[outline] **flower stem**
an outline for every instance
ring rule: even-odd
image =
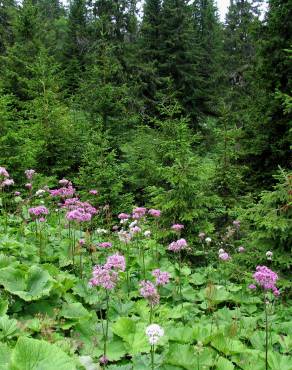
[[[151,369],[154,370],[154,345],[151,345]]]
[[[107,349],[108,332],[109,324],[108,312],[109,306],[109,295],[107,291],[106,292],[106,325],[104,335],[104,359],[106,359]],[[103,365],[103,369],[107,368],[106,367],[106,360]]]
[[[264,297],[265,319],[265,369],[268,370],[268,318],[267,307],[266,294]]]

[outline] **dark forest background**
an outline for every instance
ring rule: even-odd
[[[69,177],[82,194],[93,188],[98,189],[100,205],[108,204],[113,214],[130,208],[134,204],[161,208],[167,220],[184,222],[190,235],[201,231],[212,232],[224,225],[232,218],[239,217],[256,233],[255,239],[287,249],[291,242],[291,155],[291,70],[292,0],[270,0],[266,15],[260,15],[260,1],[232,0],[224,23],[219,21],[217,10],[213,0],[145,0],[142,14],[138,15],[139,4],[134,0],[72,0],[66,8],[57,0],[25,0],[20,3],[10,0],[0,0],[0,143],[1,165],[6,167],[19,185],[25,182],[23,170],[33,168],[43,175],[43,184],[51,184],[63,177]]]

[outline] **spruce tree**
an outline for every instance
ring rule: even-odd
[[[13,40],[13,27],[12,25],[16,10],[16,4],[14,0],[0,0],[0,55],[4,53],[8,44],[10,46]]]
[[[62,60],[65,72],[65,84],[69,94],[74,93],[78,87],[84,71],[86,63],[86,57],[89,46],[88,24],[86,2],[85,0],[73,0],[70,4],[66,37],[65,36],[64,54]]]
[[[202,96],[201,98],[202,106],[201,110],[208,114],[213,114],[217,111],[214,108],[221,93],[220,88],[223,76],[222,65],[223,39],[223,30],[218,18],[217,10],[213,0],[195,0],[192,4],[192,15],[194,26],[194,41],[198,46],[197,60],[198,66],[198,72],[201,78],[202,85],[201,86]]]
[[[161,55],[160,62],[158,67],[160,76],[170,78],[173,84],[177,98],[187,114],[191,116],[193,123],[197,120],[202,107],[201,99],[202,95],[201,79],[198,72],[198,65],[199,46],[194,42],[193,35],[194,35],[191,14],[191,9],[188,5],[187,1],[183,0],[164,0],[161,13],[160,40],[160,45]]]

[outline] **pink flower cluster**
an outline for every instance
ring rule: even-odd
[[[62,208],[65,208],[69,210],[76,210],[82,208],[83,208],[85,212],[89,213],[92,215],[96,214],[98,212],[96,208],[92,206],[89,202],[82,202],[78,199],[80,198],[67,198],[62,206]]]
[[[157,286],[161,285],[165,285],[169,282],[170,278],[170,274],[168,272],[164,272],[159,269],[156,269],[152,271],[152,277],[153,275],[156,279],[156,284]]]
[[[59,181],[59,183],[62,187],[57,189],[49,190],[51,196],[54,197],[59,197],[64,199],[65,198],[70,198],[74,196],[75,190],[72,185],[72,184],[69,180],[63,179]]]
[[[108,257],[106,263],[103,265],[96,265],[93,270],[92,275],[94,276],[90,279],[89,284],[91,286],[99,286],[104,288],[110,290],[114,289],[118,280],[118,272],[125,271],[126,266],[125,264],[125,260],[124,256],[117,254]]]
[[[33,207],[28,209],[29,214],[33,215],[33,216],[37,217],[45,215],[48,215],[49,213],[48,209],[44,206],[36,206],[38,207]]]
[[[278,296],[280,293],[276,286],[276,283],[278,279],[278,275],[267,267],[265,266],[256,266],[256,271],[253,275],[253,277],[257,283],[262,289],[267,290],[272,290],[275,296]]]
[[[122,220],[126,220],[130,218],[131,216],[128,214],[124,213],[120,213],[118,216],[119,219]]]
[[[89,191],[89,194],[93,195],[97,195],[98,194],[97,190],[93,189]]]
[[[107,249],[112,247],[112,243],[108,242],[100,242],[102,243],[98,243],[98,245],[100,248]]]
[[[1,187],[7,187],[13,185],[14,185],[14,180],[9,178],[4,179],[1,183]]]
[[[145,216],[145,215],[147,211],[147,209],[143,207],[138,207],[134,208],[132,216],[133,219],[139,219]]]
[[[32,180],[33,176],[35,175],[36,171],[32,169],[27,169],[29,170],[25,170],[25,175],[28,180]]]
[[[117,253],[116,254],[109,256],[108,257],[105,265],[104,266],[109,269],[113,269],[119,271],[125,271],[126,267],[125,257]]]
[[[148,212],[149,215],[153,217],[156,217],[157,218],[161,216],[161,211],[156,209],[149,209]]]
[[[68,198],[70,199],[66,199],[62,207],[63,208],[65,208],[69,210],[66,215],[66,217],[69,221],[84,222],[90,221],[93,215],[97,214],[97,209],[87,202],[82,202],[77,198]]]
[[[9,174],[7,170],[5,169],[7,168],[1,167],[0,168],[0,175],[1,177],[8,178],[9,176]]]
[[[184,225],[180,224],[173,224],[171,227],[171,229],[177,232],[182,231],[180,230],[184,229]]]
[[[230,260],[231,259],[230,255],[226,252],[219,254],[219,258],[224,261]]]
[[[66,217],[68,221],[75,221],[79,223],[83,222],[87,222],[91,220],[92,216],[91,214],[87,212],[82,208],[80,208],[67,212]]]
[[[138,226],[136,225],[130,228],[131,235],[132,234],[133,235],[141,232],[141,228]]]
[[[10,176],[8,172],[5,167],[0,167],[0,188],[8,187],[9,186],[14,185],[14,180],[8,177]]]
[[[157,290],[155,286],[152,282],[144,280],[140,282],[140,295],[147,299],[150,305],[153,306],[159,304],[160,297]]]
[[[185,239],[182,238],[169,244],[168,249],[169,250],[174,252],[178,252],[187,247],[187,243]]]

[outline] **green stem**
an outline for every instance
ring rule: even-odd
[[[146,280],[146,276],[145,261],[145,252],[143,246],[142,247],[142,258],[143,270],[143,274],[144,280]]]
[[[153,316],[153,307],[151,303],[150,306],[150,320],[149,318],[150,324],[152,324]]]
[[[107,350],[108,330],[109,324],[108,314],[109,304],[109,296],[107,290],[106,292],[106,325],[104,337],[104,359],[106,358]],[[107,368],[106,367],[106,363],[103,364],[103,369]]]
[[[268,370],[268,315],[267,310],[266,295],[264,295],[264,299],[265,317],[265,369]]]
[[[180,298],[182,301],[182,297],[181,282],[181,251],[179,251],[179,262],[178,260],[179,264],[179,292]]]
[[[129,286],[129,265],[130,267],[129,262],[129,243],[127,243],[126,246],[126,257],[127,261],[126,274],[127,284],[127,288],[128,298],[129,296],[130,289]]]
[[[154,370],[154,345],[151,345],[151,369]]]

